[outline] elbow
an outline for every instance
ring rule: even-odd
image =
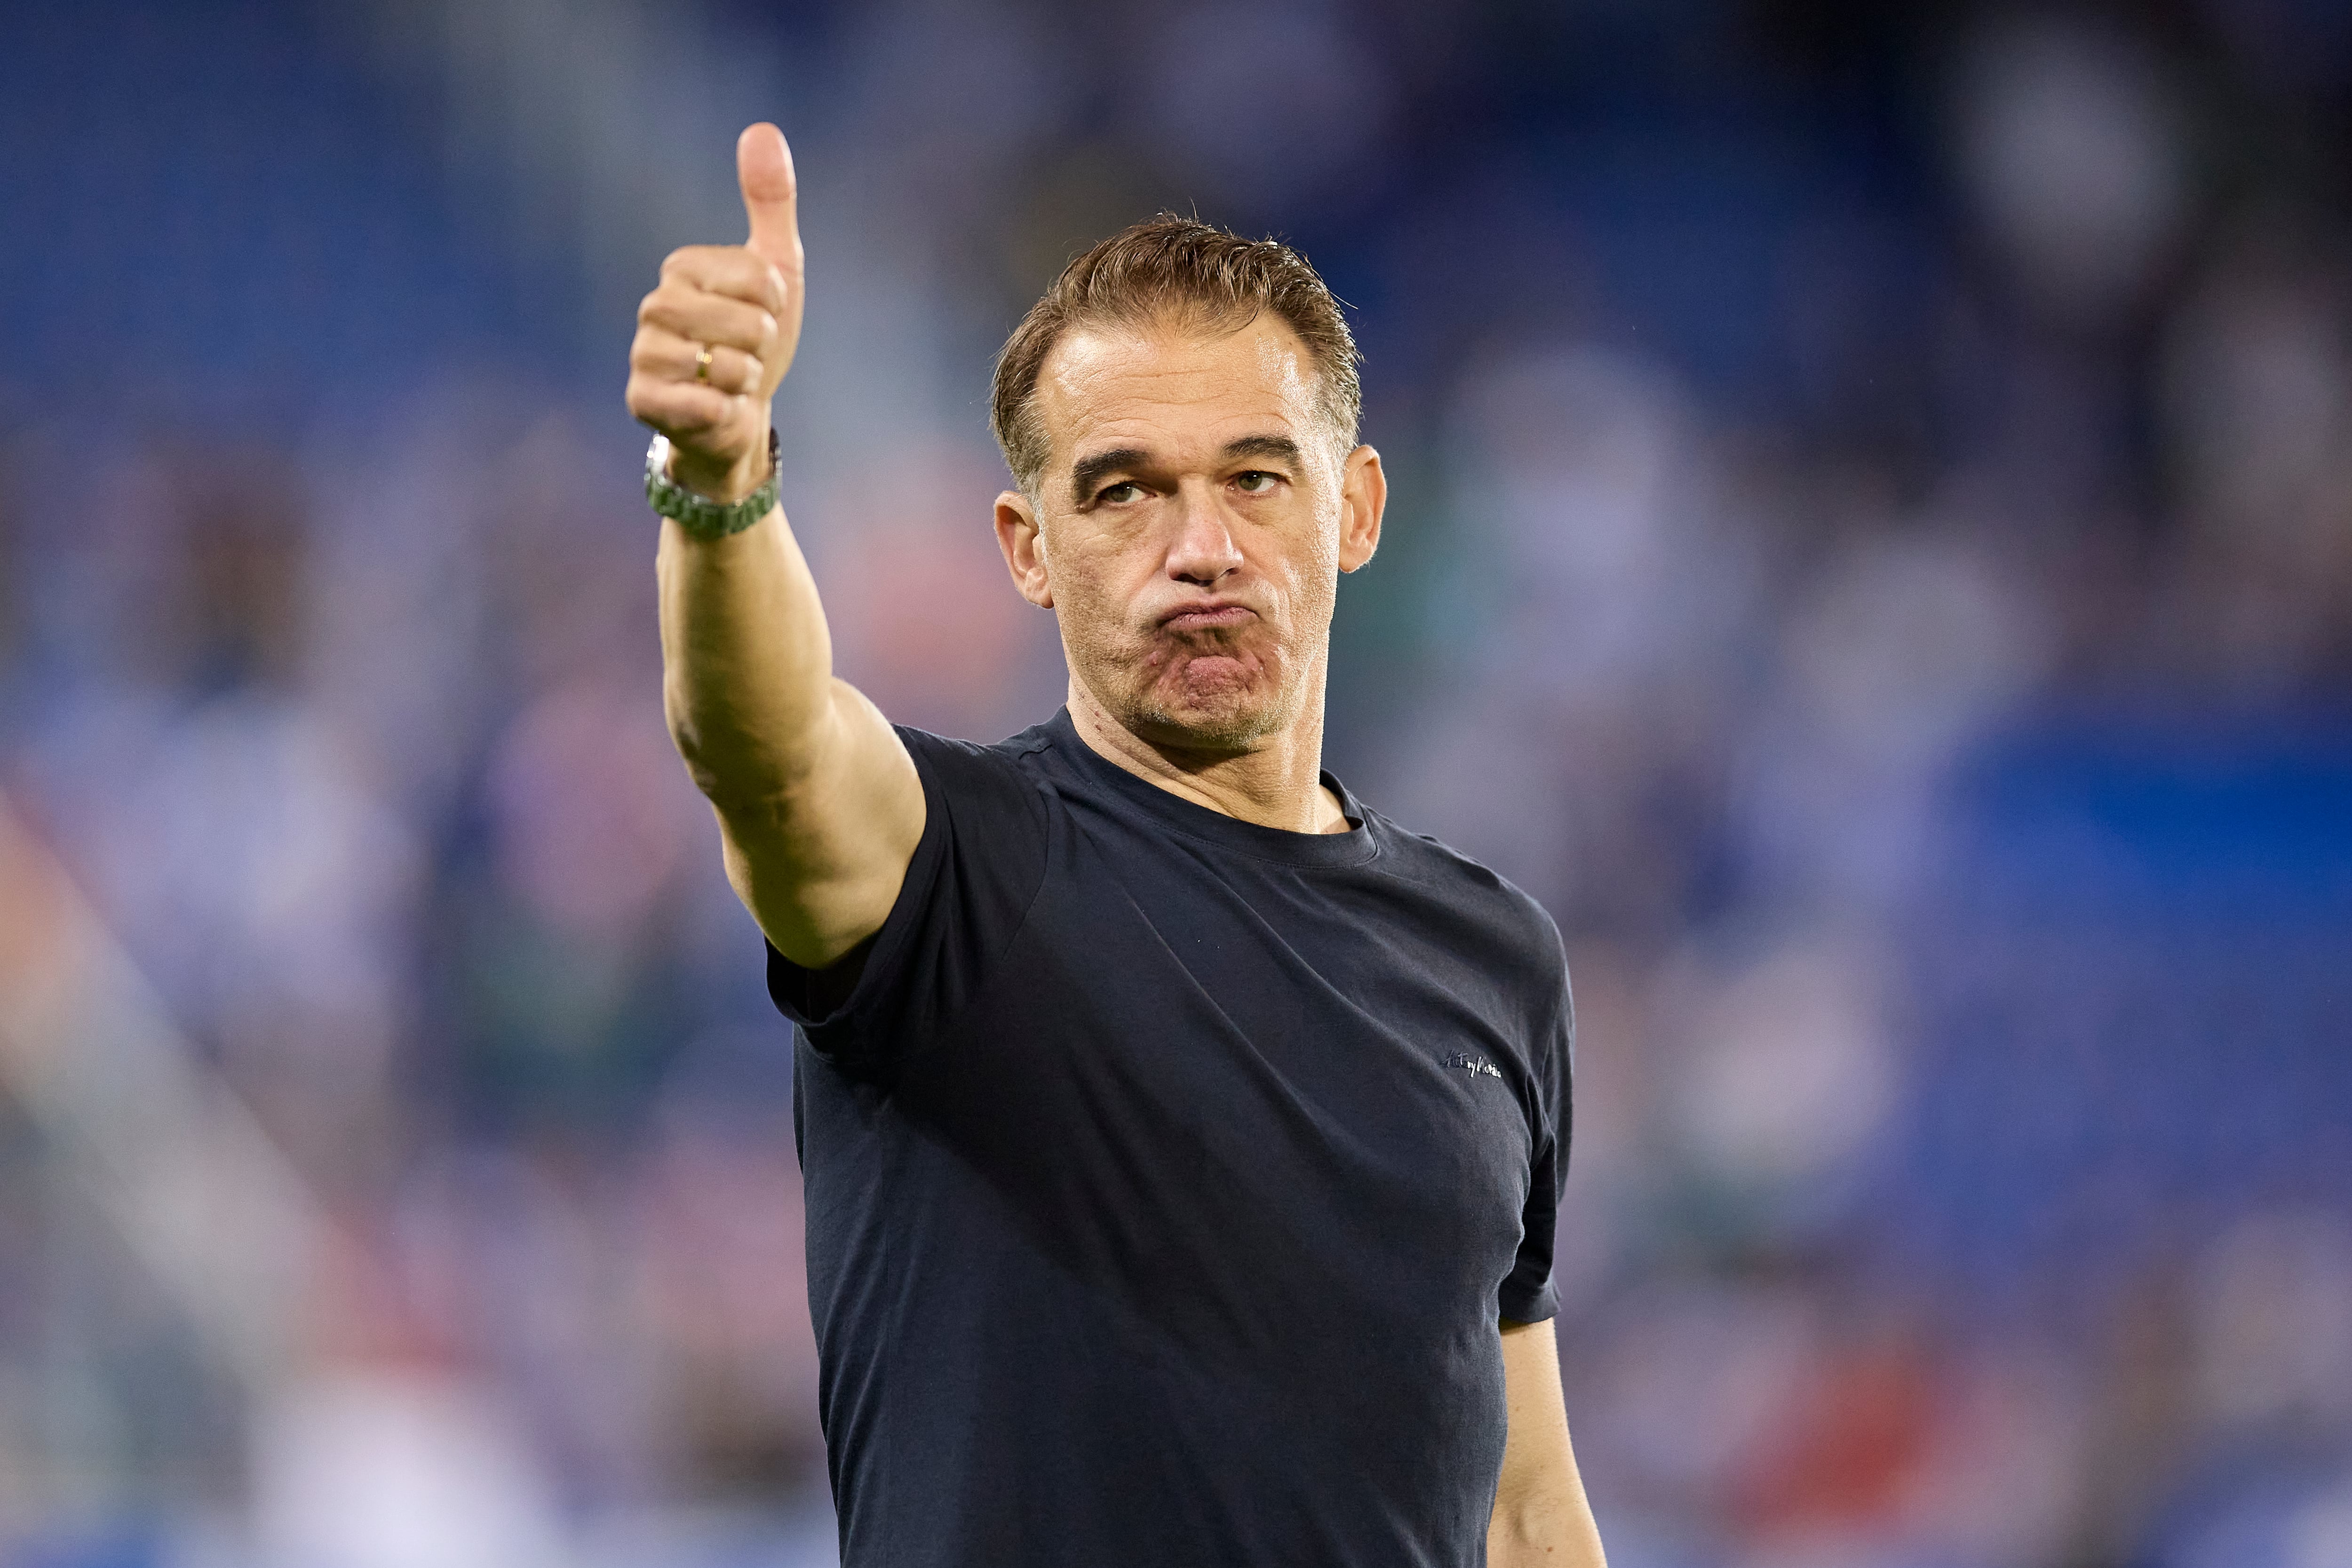
[[[1605,1558],[1588,1508],[1584,1506],[1580,1492],[1571,1498],[1541,1493],[1499,1500],[1491,1518],[1487,1537],[1487,1559],[1490,1568],[1517,1568],[1541,1563],[1546,1568],[1605,1568]]]
[[[665,691],[665,713],[671,740],[696,787],[724,815],[759,811],[796,795],[814,768],[817,748],[812,724],[751,726],[727,707],[700,704],[674,684]]]
[[[730,822],[782,815],[794,790],[795,779],[748,748],[726,744],[711,745],[689,730],[673,725],[672,737],[690,780],[723,818]]]
[[[689,777],[698,791],[717,804],[730,787],[731,771],[726,764],[724,750],[709,746],[692,726],[679,722],[674,718],[670,725],[671,739]]]
[[[1507,1503],[1496,1506],[1490,1521],[1488,1534],[1488,1560],[1493,1568],[1506,1568],[1516,1563],[1542,1561],[1550,1532],[1534,1510],[1523,1504],[1516,1506]]]
[[[670,736],[691,780],[725,823],[750,828],[788,821],[797,802],[805,795],[815,766],[812,748],[779,746],[760,737],[698,725],[673,707],[669,725]]]
[[[740,771],[730,766],[730,748],[716,742],[672,691],[665,707],[668,731],[674,746],[697,788],[715,804],[729,788],[732,775]]]

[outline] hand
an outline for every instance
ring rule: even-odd
[[[739,175],[750,226],[749,239],[740,246],[689,246],[672,252],[663,263],[659,284],[641,303],[625,395],[632,416],[667,437],[673,444],[671,478],[713,500],[734,500],[753,491],[766,479],[771,401],[796,350],[802,321],[805,264],[796,220],[796,187],[789,149],[779,129],[763,121],[743,131],[737,147]],[[698,355],[709,353],[707,379],[698,379]]]

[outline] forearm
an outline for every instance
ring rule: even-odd
[[[1505,1322],[1500,1326],[1507,1405],[1507,1439],[1488,1532],[1487,1561],[1495,1568],[1606,1568],[1602,1546],[1583,1486],[1567,1422],[1552,1324]]]
[[[664,521],[657,560],[665,705],[672,734],[697,784],[724,815],[766,807],[788,797],[815,767],[834,717],[830,638],[817,589],[781,510],[740,533],[716,540],[692,539],[673,521]]]
[[[927,819],[921,782],[898,734],[872,704],[833,677],[830,639],[815,584],[782,510],[775,509],[737,533],[707,540],[665,520],[657,556],[658,602],[667,724],[691,774],[720,816],[730,878],[776,949],[803,967],[824,968],[877,930],[888,914]],[[751,233],[741,247],[683,247],[665,259],[657,286],[640,304],[625,396],[632,415],[667,438],[669,479],[711,501],[732,504],[757,493],[770,475],[772,396],[791,363],[801,324],[803,268],[789,150],[773,125],[747,127],[736,153]]]
[[[1600,1535],[1580,1485],[1571,1489],[1523,1500],[1512,1507],[1498,1506],[1489,1525],[1486,1559],[1489,1568],[1606,1568]]]

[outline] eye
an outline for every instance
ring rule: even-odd
[[[1122,481],[1107,488],[1098,493],[1096,499],[1098,503],[1123,504],[1141,498],[1142,492],[1140,487],[1132,481]]]
[[[1265,470],[1247,470],[1235,477],[1234,483],[1246,494],[1261,494],[1268,492],[1279,481],[1280,476]]]

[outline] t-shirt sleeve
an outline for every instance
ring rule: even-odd
[[[873,1068],[887,1066],[910,1047],[938,1034],[972,997],[1018,929],[1043,880],[1046,856],[1046,798],[1010,752],[898,727],[924,790],[927,820],[894,904],[878,932],[830,970],[811,972],[768,947],[768,983],[772,999],[821,1055],[845,1068]]]
[[[1522,1213],[1522,1236],[1514,1266],[1498,1292],[1498,1316],[1513,1321],[1530,1322],[1552,1319],[1559,1311],[1559,1300],[1553,1272],[1555,1234],[1569,1156],[1572,1117],[1573,1005],[1563,957],[1558,959],[1548,992],[1549,1002],[1530,1039],[1531,1084],[1537,1096],[1528,1194]]]

